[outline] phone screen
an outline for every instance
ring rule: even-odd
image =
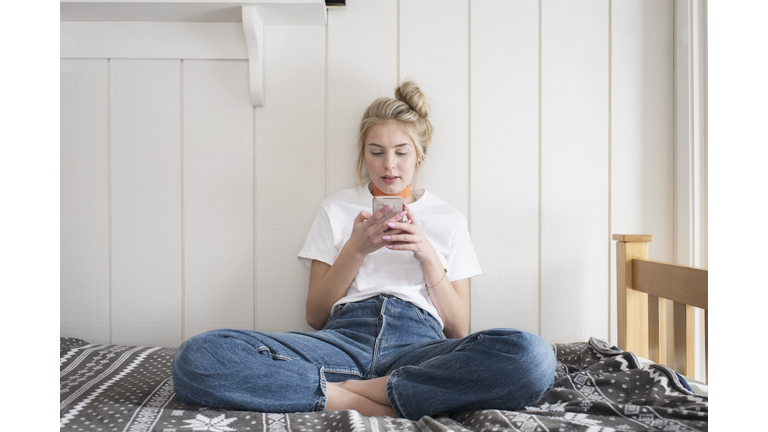
[[[373,214],[388,205],[392,205],[393,206],[390,212],[387,213],[383,218],[378,220],[377,224],[394,216],[394,215],[403,211],[403,205],[404,201],[402,197],[397,196],[395,197],[373,197]],[[403,218],[401,221],[405,220]]]

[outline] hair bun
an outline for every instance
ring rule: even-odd
[[[395,91],[395,98],[405,103],[422,118],[426,119],[429,116],[431,108],[429,102],[416,83],[410,80],[405,80]]]

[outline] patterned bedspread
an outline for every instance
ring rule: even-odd
[[[604,341],[593,338],[586,342],[553,345],[558,361],[555,385],[551,392],[534,405],[518,411],[482,410],[470,411],[448,416],[424,417],[418,421],[383,417],[365,417],[354,411],[282,414],[216,410],[184,404],[174,395],[171,377],[171,364],[175,349],[170,348],[91,344],[78,339],[60,338],[60,427],[67,431],[148,431],[171,432],[194,431],[419,431],[423,430],[452,431],[581,431],[600,432],[637,430],[696,431],[708,430],[708,397],[696,395],[685,388],[676,374],[665,366],[655,365],[641,368],[634,354],[611,349]]]

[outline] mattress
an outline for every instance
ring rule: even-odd
[[[193,431],[419,431],[423,430],[450,431],[510,430],[515,431],[575,431],[656,430],[699,431],[708,430],[708,396],[690,391],[679,375],[664,365],[642,363],[633,353],[621,351],[596,338],[583,342],[551,345],[558,358],[554,388],[539,402],[516,411],[478,410],[422,418],[417,421],[387,417],[365,417],[353,410],[303,413],[265,413],[214,409],[184,404],[173,392],[171,368],[175,348],[92,344],[80,339],[60,338],[60,428],[65,431],[151,431],[170,432]]]

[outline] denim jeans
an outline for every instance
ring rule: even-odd
[[[300,412],[324,410],[326,403],[326,383],[357,379],[370,379],[389,375],[387,386],[388,399],[398,415],[415,421],[423,416],[477,409],[495,409],[514,410],[535,403],[553,387],[556,358],[550,345],[536,335],[512,329],[495,329],[478,332],[461,339],[444,339],[438,323],[431,315],[409,303],[387,294],[357,302],[336,306],[322,331],[312,332],[269,333],[246,330],[215,330],[195,336],[183,343],[175,355],[172,368],[175,393],[183,402],[216,408],[268,412]]]

